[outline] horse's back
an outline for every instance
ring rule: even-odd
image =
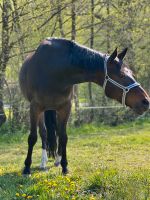
[[[43,93],[45,97],[47,95],[50,93],[52,94],[54,90],[57,94],[57,90],[58,90],[63,87],[65,70],[71,65],[71,52],[73,44],[71,41],[63,39],[59,39],[51,38],[53,39],[48,39],[43,41],[34,53],[28,55],[23,64],[20,73],[19,80],[21,89],[25,97],[30,101],[36,93],[41,93],[41,96]],[[61,80],[62,84],[59,84]]]

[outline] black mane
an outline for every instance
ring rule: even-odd
[[[47,38],[48,41],[52,41],[53,42],[57,41],[60,43],[61,41],[61,43],[69,48],[69,52],[71,57],[71,63],[73,66],[77,66],[89,72],[95,72],[98,70],[99,70],[103,71],[104,65],[104,56],[103,54],[99,52],[84,46],[80,45],[74,41],[69,40],[64,38]]]
[[[79,66],[89,72],[97,72],[95,71],[99,70],[103,71],[104,67],[104,55],[99,52],[86,47],[78,44],[74,42],[72,54],[72,64],[75,65]]]

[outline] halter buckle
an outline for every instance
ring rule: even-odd
[[[129,92],[129,88],[125,88],[124,92],[125,90],[125,93]]]

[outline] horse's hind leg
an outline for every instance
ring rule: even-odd
[[[29,137],[28,138],[28,151],[27,156],[25,162],[25,167],[23,171],[23,174],[30,174],[30,168],[32,161],[32,155],[33,147],[35,144],[37,140],[37,126],[39,118],[41,112],[38,106],[33,102],[31,102],[30,107],[30,124],[31,124]]]
[[[67,166],[68,162],[67,161],[67,155],[66,151],[67,143],[68,139],[66,131],[66,127],[70,112],[71,108],[71,103],[68,103],[65,107],[59,110],[58,111],[58,138],[59,136],[58,141],[58,156],[61,156],[61,160],[62,172],[63,174],[67,174],[68,171]]]
[[[40,167],[42,169],[46,169],[46,164],[48,160],[46,148],[47,148],[47,133],[44,121],[44,114],[42,113],[40,117],[39,124],[39,132],[41,137],[42,143],[42,157]]]

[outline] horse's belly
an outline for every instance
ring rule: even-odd
[[[34,96],[36,102],[43,107],[44,110],[53,109],[57,110],[60,107],[66,104],[72,100],[73,92],[72,88],[67,89],[69,90],[63,92],[61,91],[62,92],[58,91],[56,94],[56,90],[54,94],[54,92],[49,92],[49,94],[38,93],[35,95]]]

